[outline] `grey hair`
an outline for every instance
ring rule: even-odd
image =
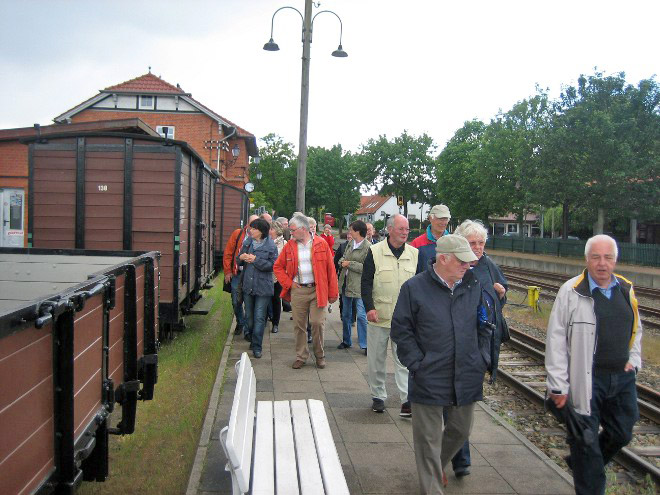
[[[307,217],[308,221],[310,225],[316,225],[317,223],[316,219],[312,217]]]
[[[280,222],[284,221],[288,223],[288,219],[285,217],[277,217],[277,219],[276,220]]]
[[[398,217],[403,217],[403,215],[399,214],[395,214],[391,216],[387,219],[386,228],[388,229],[392,227],[393,227],[395,218]]]
[[[461,223],[459,227],[458,226],[454,232],[454,234],[460,235],[465,238],[470,237],[468,236],[476,235],[483,238],[485,242],[488,238],[488,231],[480,220],[471,220],[467,219]]]
[[[325,231],[325,228],[332,228],[330,224],[325,224],[323,228]]]
[[[303,215],[294,214],[294,215],[289,221],[289,225],[291,226],[292,225],[296,227],[301,227],[307,230],[309,230],[310,227],[309,222],[307,217]]]
[[[592,245],[596,242],[602,241],[606,241],[610,243],[613,247],[615,259],[615,262],[618,258],[618,247],[615,239],[610,236],[604,234],[600,234],[592,237],[588,239],[585,245],[585,259],[589,260],[588,259],[589,254],[591,250]]]

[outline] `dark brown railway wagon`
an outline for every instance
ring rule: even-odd
[[[79,135],[50,136],[29,142],[29,198],[28,247],[159,251],[161,256],[160,310],[161,330],[168,333],[181,327],[183,314],[189,312],[200,297],[200,291],[213,275],[215,190],[218,177],[185,142],[128,134],[88,133]]]
[[[3,494],[34,493],[72,493],[82,480],[104,481],[108,474],[108,434],[128,434],[134,432],[137,400],[152,400],[157,376],[157,349],[159,257],[157,253],[124,252],[122,256],[92,251],[0,248],[0,485]],[[116,402],[121,406],[121,419],[115,427],[108,423]]]
[[[228,184],[218,184],[216,191],[215,212],[215,265],[217,271],[221,271],[223,266],[222,259],[225,246],[231,234],[235,229],[244,227],[248,219],[249,205],[249,199],[248,194],[244,191]]]

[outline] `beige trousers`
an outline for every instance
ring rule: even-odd
[[[415,457],[420,486],[420,494],[429,495],[443,494],[442,487],[442,470],[447,465],[469,437],[473,422],[474,403],[462,406],[448,406],[448,419],[443,432],[443,406],[426,405],[412,402],[412,425]]]
[[[304,362],[308,359],[310,353],[307,342],[307,330],[308,314],[312,332],[312,344],[315,357],[320,358],[324,357],[323,340],[323,333],[326,316],[326,307],[320,308],[317,306],[316,287],[291,288],[291,306],[294,325],[296,352],[296,358]]]
[[[392,355],[394,366],[394,373],[395,381],[399,390],[401,404],[407,401],[408,391],[408,370],[398,359],[396,343],[390,339],[390,328],[373,325],[368,323],[367,327],[368,369],[368,382],[370,387],[372,398],[377,398],[384,401],[387,397],[386,386],[387,370],[386,361],[389,344],[391,341]]]

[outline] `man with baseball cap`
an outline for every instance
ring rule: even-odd
[[[433,244],[444,235],[449,234],[446,229],[451,216],[449,208],[443,204],[432,206],[428,218],[430,223],[424,233],[414,239],[410,244],[418,249],[423,246]]]
[[[401,289],[391,322],[391,337],[396,342],[399,360],[409,371],[409,387],[408,396],[411,403],[414,447],[421,494],[442,494],[442,484],[448,483],[443,469],[468,438],[472,427],[474,403],[483,398],[483,378],[490,365],[490,341],[493,335],[487,327],[479,325],[478,312],[483,308],[482,287],[469,268],[470,263],[477,260],[467,240],[460,236],[446,234],[436,241],[436,259],[422,272],[405,282]],[[443,409],[448,413],[446,426],[443,430]]]

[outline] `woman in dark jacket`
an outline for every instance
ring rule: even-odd
[[[273,266],[278,254],[276,246],[269,235],[270,226],[266,220],[259,218],[250,223],[250,240],[243,245],[237,259],[238,265],[243,266],[242,287],[246,313],[247,327],[245,335],[246,340],[251,341],[251,347],[255,358],[260,358],[262,354],[262,344],[266,318],[267,306],[274,293],[273,280]]]

